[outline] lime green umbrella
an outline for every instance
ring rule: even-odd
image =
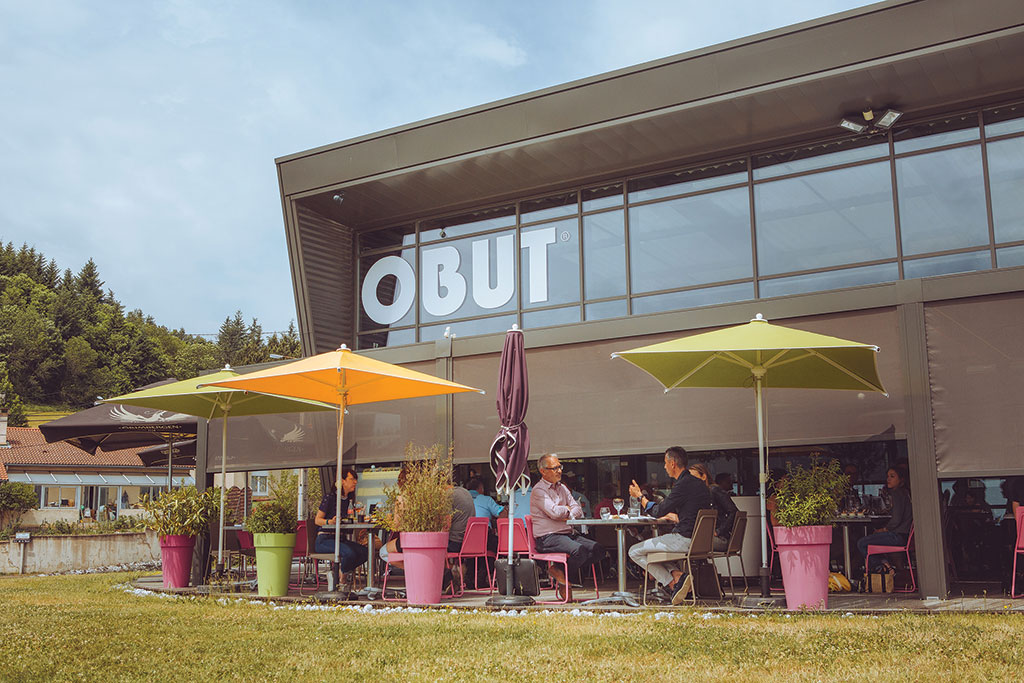
[[[232,388],[207,386],[208,383],[231,379],[240,374],[226,365],[222,371],[145,389],[103,400],[107,403],[117,403],[182,413],[207,419],[224,418],[222,430],[220,525],[217,573],[223,572],[224,522],[225,493],[223,484],[226,473],[226,455],[228,416],[250,416],[297,412],[337,410],[335,406],[315,401],[260,394]]]
[[[766,516],[765,500],[767,475],[762,400],[763,387],[782,388],[833,389],[886,393],[877,372],[877,346],[770,324],[759,314],[746,324],[611,354],[629,362],[649,373],[665,387],[665,391],[683,387],[746,387],[754,389],[758,439],[761,514]],[[762,525],[762,569],[767,570],[768,546],[766,525]]]

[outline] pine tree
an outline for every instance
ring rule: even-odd
[[[218,333],[217,345],[220,351],[222,364],[239,365],[243,363],[242,359],[246,344],[247,331],[241,311],[239,309],[233,317],[226,318]]]
[[[21,399],[9,378],[6,365],[7,364],[0,360],[0,392],[3,396],[0,400],[0,409],[8,411],[8,426],[19,427],[27,426],[27,414]]]
[[[104,282],[100,280],[98,268],[91,257],[79,272],[76,281],[78,291],[85,294],[90,294],[98,301],[103,301],[104,292],[103,289]]]

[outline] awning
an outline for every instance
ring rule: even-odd
[[[27,483],[34,485],[52,485],[75,486],[85,485],[110,486],[154,486],[165,487],[167,483],[167,476],[140,474],[77,474],[44,472],[22,473],[7,472],[9,481]],[[188,486],[195,484],[194,478],[186,475],[179,476],[175,475],[172,480],[174,486]]]

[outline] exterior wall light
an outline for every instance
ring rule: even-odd
[[[862,133],[869,127],[865,124],[845,117],[839,121],[839,127],[854,133]]]
[[[886,109],[875,123],[876,126],[885,129],[889,129],[903,114],[902,112],[892,109]]]

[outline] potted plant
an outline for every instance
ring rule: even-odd
[[[849,487],[849,478],[840,471],[838,462],[833,460],[826,464],[813,458],[808,468],[787,463],[787,476],[773,482],[776,491],[775,532],[788,610],[823,609],[827,606],[829,567],[829,549],[831,544],[833,520],[837,513],[839,504]]]
[[[147,527],[156,531],[161,549],[163,582],[164,587],[187,587],[189,583],[193,553],[196,537],[208,532],[209,520],[219,513],[219,489],[209,488],[200,493],[193,485],[160,493],[155,499],[147,495],[142,497],[142,505],[148,514],[145,522]]]
[[[384,528],[399,533],[405,572],[407,601],[411,604],[440,604],[447,549],[448,533],[452,515],[452,481],[451,448],[446,452],[440,443],[423,449],[410,444],[406,448],[406,458],[397,486],[385,489],[385,500],[375,509],[374,521]]]
[[[256,558],[258,594],[262,596],[286,596],[290,577],[293,552],[296,540],[297,519],[295,508],[280,500],[275,500],[255,505],[246,522],[246,527],[253,535],[253,542]]]

